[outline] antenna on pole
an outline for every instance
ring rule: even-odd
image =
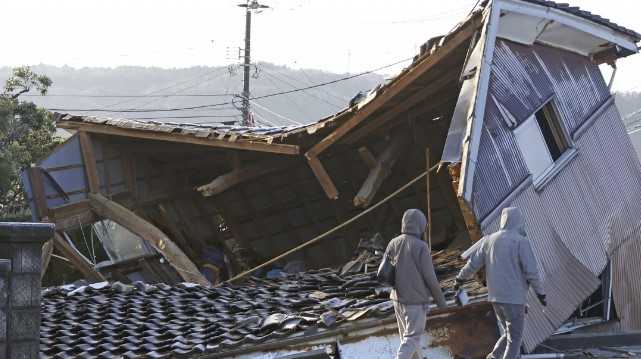
[[[244,4],[237,5],[246,9],[245,43],[243,61],[244,82],[242,97],[242,125],[250,127],[255,125],[250,109],[250,76],[251,58],[250,54],[251,50],[251,19],[252,11],[268,8],[270,6],[259,4],[257,0],[247,0],[248,1]]]

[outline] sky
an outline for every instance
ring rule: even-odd
[[[112,67],[130,65],[176,68],[205,65],[216,66],[238,63],[238,48],[243,46],[244,32],[244,10],[236,6],[240,0],[0,0],[0,11],[4,33],[0,66],[47,64],[76,67]],[[373,69],[408,58],[417,53],[419,46],[431,37],[445,33],[466,16],[477,0],[262,0],[270,8],[254,15],[252,26],[252,59],[298,68],[318,69],[340,73],[354,73]],[[567,0],[572,4],[611,19],[617,23],[641,32],[638,0]],[[619,91],[634,90],[641,91],[641,54],[620,61],[614,89]],[[380,71],[387,74],[400,70],[400,66]]]

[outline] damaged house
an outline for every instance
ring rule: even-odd
[[[35,220],[56,223],[55,239],[43,246],[45,268],[52,250],[64,257],[94,285],[46,289],[42,301],[41,354],[46,357],[103,356],[285,357],[328,358],[388,358],[397,340],[393,311],[384,291],[373,279],[377,255],[389,239],[398,234],[401,215],[406,208],[420,208],[429,213],[433,224],[429,238],[443,287],[449,288],[465,250],[498,227],[498,215],[505,206],[518,206],[525,214],[528,235],[543,275],[549,303],[545,312],[531,293],[524,345],[529,353],[571,318],[596,317],[599,322],[614,322],[620,330],[641,329],[641,286],[638,277],[641,254],[641,167],[599,66],[615,66],[617,59],[637,53],[640,34],[576,7],[543,0],[496,0],[482,3],[448,34],[428,40],[406,70],[335,115],[301,127],[255,128],[136,121],[55,113],[57,127],[75,131],[71,138],[22,175]],[[479,283],[470,283],[474,304],[431,314],[425,345],[433,356],[481,357],[488,352],[495,337],[492,314]],[[70,240],[69,233],[89,224],[110,259],[99,263]],[[240,280],[209,288],[299,246],[298,250]]]

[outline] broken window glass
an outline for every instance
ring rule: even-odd
[[[112,262],[117,262],[146,255],[151,255],[155,254],[155,250],[139,237],[125,228],[115,222],[108,220],[104,220],[95,223],[93,226],[95,232]]]

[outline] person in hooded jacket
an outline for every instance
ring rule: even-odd
[[[530,242],[527,240],[521,211],[514,207],[503,209],[500,220],[500,230],[481,239],[469,258],[468,262],[461,270],[456,279],[456,290],[466,280],[470,279],[480,268],[485,267],[488,295],[488,300],[492,303],[498,323],[503,334],[499,339],[488,359],[513,359],[519,357],[525,319],[526,295],[531,285],[543,307],[547,305],[546,297]]]
[[[401,235],[391,240],[387,247],[385,254],[395,265],[395,284],[390,296],[394,306],[401,342],[396,359],[411,359],[421,354],[420,347],[420,336],[425,332],[425,327],[431,297],[440,308],[446,307],[446,302],[435,273],[429,247],[422,237],[427,228],[427,221],[425,216],[419,209],[409,209],[404,214],[402,220]]]

